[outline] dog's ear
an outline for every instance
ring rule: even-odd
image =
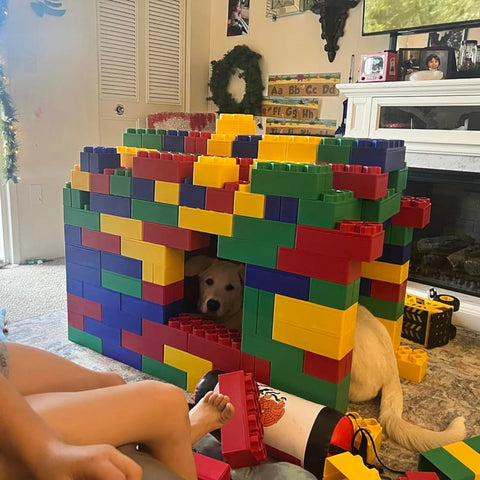
[[[210,257],[203,255],[196,255],[188,259],[185,264],[184,271],[185,276],[190,277],[200,274],[210,267],[213,262],[215,261],[215,257]]]
[[[238,266],[238,272],[240,279],[242,285],[244,285],[245,273],[245,264],[241,263]]]

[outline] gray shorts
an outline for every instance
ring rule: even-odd
[[[8,353],[7,351],[6,344],[2,341],[0,340],[0,371],[7,379],[9,375],[8,357]]]

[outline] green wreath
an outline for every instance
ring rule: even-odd
[[[264,86],[262,82],[261,71],[259,65],[259,60],[262,56],[243,45],[237,45],[225,55],[221,61],[211,61],[212,72],[209,84],[208,83],[212,95],[206,99],[211,100],[219,107],[219,113],[259,114],[262,102]],[[245,80],[245,94],[240,102],[236,101],[228,90],[231,76],[235,74],[237,69],[241,70],[239,77]]]

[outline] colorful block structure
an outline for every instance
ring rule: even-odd
[[[348,403],[348,393],[357,304],[362,302],[387,326],[395,345],[399,345],[413,229],[427,222],[429,200],[401,197],[407,179],[402,140],[325,139],[290,136],[256,136],[253,116],[221,114],[216,133],[128,129],[124,136],[124,145],[115,148],[85,147],[63,192],[69,324],[69,339],[191,391],[208,369],[250,372],[257,381],[345,413]],[[241,333],[228,331],[196,317],[184,315],[184,258],[215,243],[218,257],[246,263],[243,329]],[[249,156],[234,157],[233,152]]]

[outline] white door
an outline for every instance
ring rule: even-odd
[[[126,128],[146,128],[148,114],[163,111],[184,111],[185,103],[184,69],[185,59],[185,0],[99,0],[97,5],[99,62],[99,90],[100,144],[106,146],[122,145],[122,134]]]

